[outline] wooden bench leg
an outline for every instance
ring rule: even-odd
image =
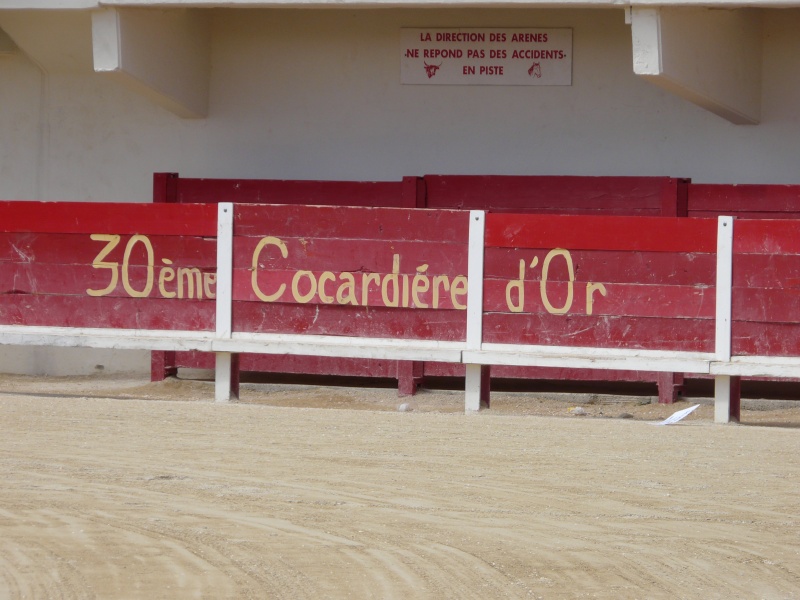
[[[657,381],[658,386],[659,400],[659,404],[671,404],[677,401],[679,396],[683,393],[684,373],[676,373],[664,372],[659,374]]]
[[[465,413],[471,413],[490,408],[490,365],[478,365],[466,364],[465,392]]]
[[[415,395],[419,387],[422,386],[424,375],[424,362],[420,361],[397,361],[397,367],[398,389],[398,396],[411,396]]]
[[[151,382],[163,381],[166,377],[177,376],[176,356],[176,352],[172,351],[153,351],[151,354]]]
[[[740,422],[741,392],[740,377],[732,376],[719,375],[715,377],[715,406],[714,417],[715,423],[719,423]]]
[[[237,400],[239,397],[239,384],[240,380],[239,365],[239,355],[226,352],[217,352],[216,356],[215,379],[215,402],[227,402],[231,400]]]

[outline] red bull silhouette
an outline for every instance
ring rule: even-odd
[[[442,63],[438,65],[430,65],[426,62],[424,62],[424,67],[428,78],[431,78],[435,76]]]

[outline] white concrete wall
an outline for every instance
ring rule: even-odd
[[[621,10],[399,10],[319,11],[215,9],[212,20],[212,67],[209,118],[185,121],[91,71],[91,55],[85,56],[85,66],[65,72],[44,73],[24,56],[0,57],[0,199],[150,201],[152,171],[178,171],[185,176],[396,180],[403,176],[442,173],[616,175],[666,175],[692,178],[697,182],[760,183],[799,183],[800,113],[800,10],[766,11],[761,125],[736,126],[637,78],[632,71],[631,35]],[[400,86],[399,31],[401,27],[573,27],[574,35],[572,87]],[[95,365],[144,371],[148,364],[145,354],[128,355],[121,361],[101,353],[78,352],[54,358],[52,350],[0,351],[0,370],[47,372],[93,371]]]

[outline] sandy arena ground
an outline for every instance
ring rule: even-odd
[[[246,386],[240,403],[213,404],[213,388],[208,383],[172,380],[158,384],[119,378],[33,378],[2,376],[0,388],[0,599],[90,598],[481,599],[509,598],[700,599],[800,599],[800,407],[743,413],[744,425],[713,425],[713,407],[706,404],[680,424],[657,428],[647,423],[690,405],[686,402],[668,407],[601,397],[552,397],[528,394],[496,394],[490,411],[465,417],[461,393],[422,393],[409,401],[413,410],[401,413],[393,390],[290,386]],[[586,416],[570,412],[579,400]]]

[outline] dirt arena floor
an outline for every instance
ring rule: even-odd
[[[647,399],[495,393],[492,410],[464,416],[462,393],[426,392],[402,401],[393,390],[271,385],[245,386],[239,403],[213,404],[213,386],[203,382],[172,380],[156,384],[118,377],[60,379],[1,376],[0,395],[0,598],[207,599],[493,599],[497,598],[708,599],[800,599],[800,405],[743,412],[743,425],[713,425],[713,407],[707,403],[679,424],[655,428],[651,423],[691,404],[660,406]]]

